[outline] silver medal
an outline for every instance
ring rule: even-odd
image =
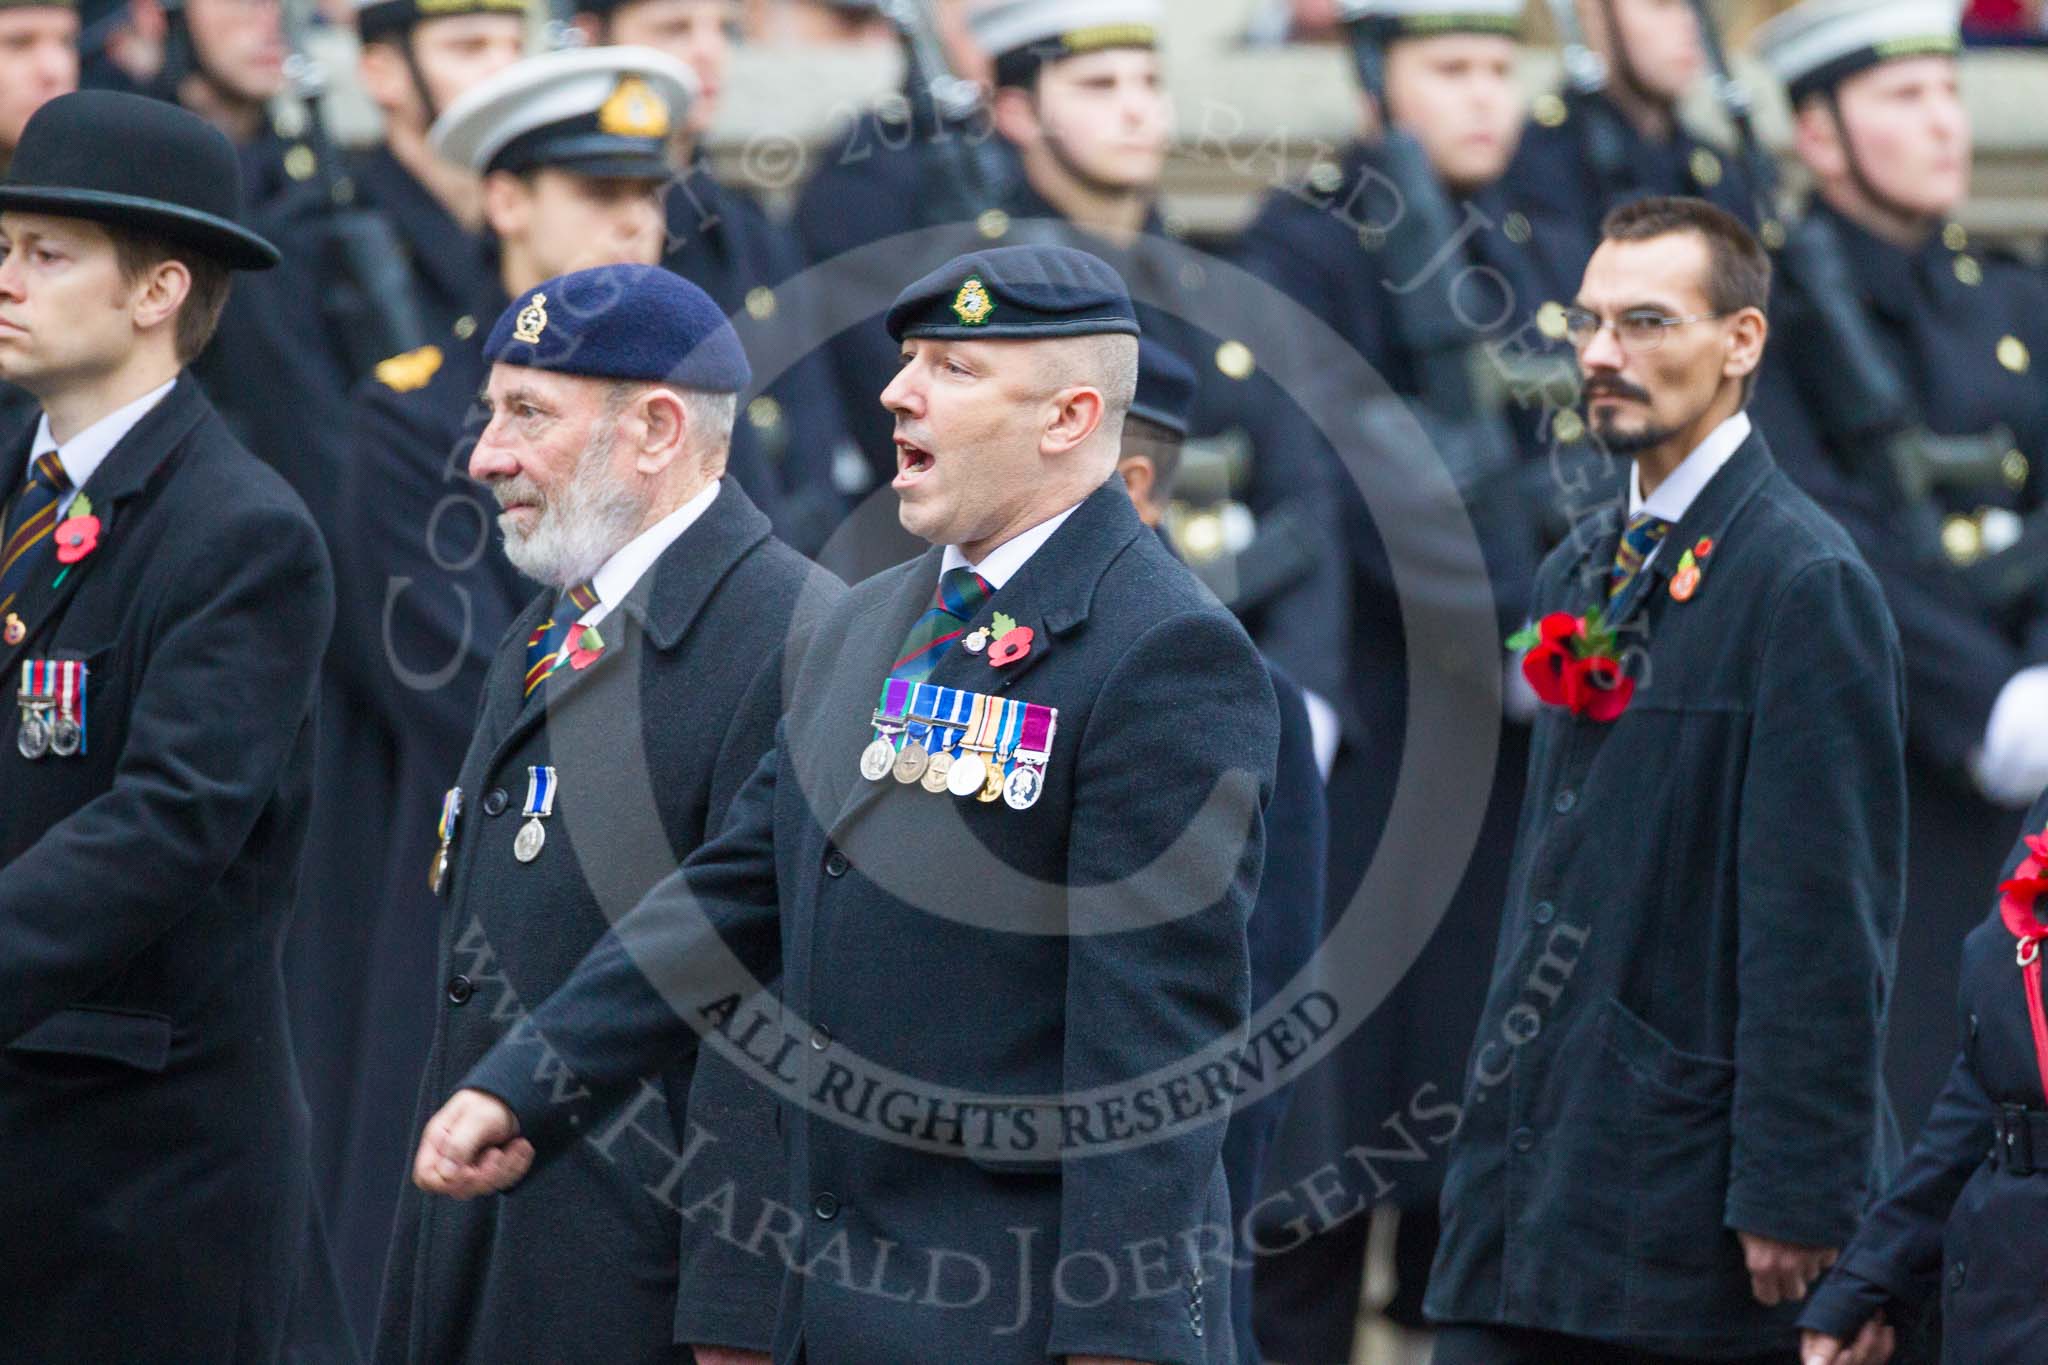
[[[21,722],[17,739],[18,750],[24,758],[32,761],[39,760],[49,752],[51,740],[49,723],[41,709],[24,708],[21,715]]]
[[[515,837],[514,856],[521,864],[531,863],[540,855],[546,840],[545,827],[541,819],[536,817],[528,820]]]
[[[894,746],[889,739],[877,737],[863,752],[860,761],[860,771],[863,778],[869,781],[879,781],[888,776],[893,768],[895,760]]]
[[[1013,809],[1021,811],[1034,806],[1042,793],[1043,781],[1042,771],[1038,768],[1020,765],[1010,773],[1004,784],[1003,799]]]
[[[49,745],[51,752],[62,757],[74,756],[79,752],[82,740],[82,731],[75,719],[60,714],[50,725]]]
[[[986,761],[981,755],[970,752],[963,752],[954,763],[948,775],[947,789],[952,795],[965,799],[979,794],[987,778],[988,766]]]

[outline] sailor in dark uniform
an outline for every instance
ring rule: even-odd
[[[1879,577],[1907,648],[1911,849],[1900,984],[1891,1019],[1888,1076],[1907,1133],[1924,1120],[1953,1059],[1947,1020],[1957,989],[1958,946],[1978,918],[1978,900],[2015,836],[2017,816],[2048,781],[2048,574],[2037,551],[2016,592],[1970,586],[2048,512],[2048,281],[2019,263],[1976,248],[1948,217],[1968,197],[1971,131],[1958,87],[1956,10],[1938,0],[1820,1],[1793,8],[1757,35],[1760,54],[1792,94],[1797,112],[1792,146],[1816,183],[1809,211],[1833,236],[1829,262],[1898,382],[1906,409],[1936,435],[1975,439],[1977,466],[1911,491],[1893,482],[1882,433],[1863,432],[1873,402],[1844,388],[1842,353],[1808,293],[1819,286],[1786,267],[1774,310],[1779,334],[1759,392],[1759,408],[1787,467],[1851,532]]]
[[[356,8],[360,84],[383,118],[383,138],[349,158],[348,171],[359,203],[386,216],[406,255],[408,295],[429,337],[439,339],[459,327],[468,334],[489,323],[501,288],[481,235],[483,221],[482,186],[473,171],[436,155],[428,145],[428,131],[439,115],[468,90],[520,59],[526,46],[526,6],[522,0],[434,0],[426,11],[416,0],[370,0]]]
[[[1740,167],[1686,128],[1677,107],[1699,80],[1704,66],[1697,19],[1688,5],[1667,0],[1566,0],[1574,12],[1585,52],[1597,60],[1605,79],[1598,89],[1568,87],[1538,96],[1515,158],[1501,184],[1502,196],[1525,217],[1530,248],[1543,269],[1547,299],[1569,300],[1597,242],[1599,224],[1608,210],[1631,199],[1659,195],[1701,196],[1748,221],[1754,220],[1753,191]]]
[[[363,723],[349,768],[388,793],[390,818],[358,826],[347,847],[357,859],[358,916],[344,949],[359,966],[358,988],[324,1028],[332,1048],[353,1059],[333,1211],[335,1240],[358,1314],[370,1313],[388,1240],[407,1123],[434,1024],[435,902],[424,879],[438,802],[459,768],[492,649],[530,595],[495,543],[492,501],[466,474],[468,451],[485,418],[476,400],[489,370],[481,355],[487,329],[462,328],[459,321],[439,343],[386,360],[354,399],[333,544],[343,593],[329,673]],[[690,74],[671,59],[647,50],[612,48],[546,54],[506,69],[456,100],[434,125],[433,152],[480,176],[499,264],[496,286],[508,299],[588,260],[654,264],[660,249],[659,189],[666,175],[665,143],[674,110],[688,103]]]

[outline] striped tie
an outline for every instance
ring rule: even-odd
[[[923,682],[967,632],[967,627],[993,593],[988,583],[972,570],[961,566],[943,574],[932,605],[913,626],[899,651],[900,657],[889,673],[891,679],[903,679],[914,683]]]
[[[1636,578],[1651,553],[1672,528],[1672,523],[1645,512],[1638,512],[1627,524],[1617,549],[1615,561],[1610,573],[1608,596],[1610,601],[1619,598]]]
[[[557,601],[549,618],[541,623],[530,636],[526,651],[527,667],[522,696],[529,697],[569,656],[564,646],[571,629],[599,600],[593,585],[585,583],[571,588]]]
[[[14,500],[6,521],[8,530],[0,550],[0,613],[9,610],[48,550],[50,537],[57,523],[59,504],[72,485],[55,451],[49,451],[35,462],[31,475]]]

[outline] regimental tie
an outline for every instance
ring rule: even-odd
[[[584,583],[573,587],[558,600],[548,618],[537,627],[529,638],[526,653],[527,666],[522,696],[529,697],[568,657],[566,646],[568,637],[583,615],[598,603],[598,595],[592,584]]]
[[[8,611],[50,551],[50,538],[58,519],[58,507],[72,485],[55,450],[43,454],[36,462],[26,483],[13,501],[6,519],[7,532],[0,548],[0,612]]]
[[[1608,595],[1610,601],[1618,599],[1636,579],[1649,556],[1671,530],[1673,523],[1646,512],[1638,512],[1628,522],[1617,548],[1615,562],[1610,572]]]
[[[888,677],[915,683],[923,682],[966,633],[969,625],[994,592],[988,583],[970,568],[958,567],[942,574],[932,606],[919,618],[906,637]]]

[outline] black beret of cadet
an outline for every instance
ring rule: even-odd
[[[1139,335],[1140,326],[1125,283],[1111,266],[1089,253],[1060,246],[1013,246],[987,249],[960,256],[902,291],[888,312],[885,325],[892,339],[989,340],[1035,340],[1105,334]]]
[[[706,392],[737,393],[747,388],[753,377],[744,349],[725,315],[701,288],[665,268],[639,265],[611,265],[571,273],[548,281],[514,301],[497,320],[484,346],[486,361],[583,376],[666,384]]]
[[[1183,437],[1188,434],[1198,381],[1194,368],[1177,353],[1163,343],[1148,337],[1141,337],[1139,344],[1139,367],[1135,395],[1129,415],[1151,421]]]

